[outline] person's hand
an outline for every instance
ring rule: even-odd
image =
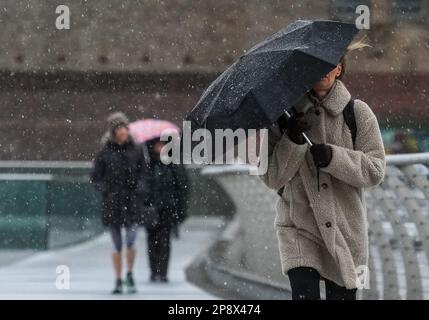
[[[305,120],[304,119],[304,113],[298,112],[300,113],[295,113],[288,119],[287,124],[287,134],[292,141],[297,144],[303,144],[306,142],[303,136],[302,135],[303,132],[308,131],[311,127],[309,123]]]
[[[324,144],[314,144],[310,147],[310,151],[313,157],[313,160],[316,166],[321,168],[326,167],[328,166],[332,159],[332,150],[331,146]]]

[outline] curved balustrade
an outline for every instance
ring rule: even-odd
[[[370,289],[359,291],[361,299],[429,299],[429,167],[429,154],[420,154],[387,156],[387,164],[386,177],[380,185],[366,190],[365,197],[368,209],[370,252]],[[248,166],[231,166],[227,168],[221,167],[209,167],[203,170],[203,174],[212,175],[227,192],[235,204],[238,223],[236,235],[229,243],[225,252],[229,253],[222,263],[230,269],[253,275],[265,284],[274,283],[289,289],[287,278],[280,274],[280,262],[273,224],[275,215],[274,204],[278,197],[276,193],[267,189],[257,177],[248,174],[252,168]]]

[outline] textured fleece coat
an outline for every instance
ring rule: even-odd
[[[357,287],[356,281],[357,277],[356,268],[361,265],[368,266],[368,241],[366,211],[363,188],[376,185],[383,180],[385,169],[385,154],[377,119],[366,103],[356,99],[354,105],[357,128],[357,134],[354,151],[351,133],[344,119],[342,112],[352,96],[341,81],[337,81],[326,97],[308,110],[304,117],[312,126],[308,133],[309,138],[315,143],[324,143],[332,146],[332,160],[328,166],[320,169],[320,191],[317,190],[316,168],[307,144],[299,145],[292,142],[286,134],[281,135],[278,126],[273,126],[262,142],[269,144],[268,171],[261,178],[268,187],[277,191],[286,186],[276,206],[277,214],[275,221],[283,273],[286,274],[289,269],[302,266],[315,268],[321,276],[349,289]]]

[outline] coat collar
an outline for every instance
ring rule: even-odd
[[[350,100],[351,99],[351,95],[345,86],[340,80],[336,80],[333,86],[330,91],[321,101],[310,93],[313,100],[318,104],[322,106],[331,114],[335,116],[341,113]]]
[[[117,151],[124,151],[135,146],[134,141],[131,139],[124,143],[125,144],[120,145],[115,142],[114,141],[109,139],[105,146],[108,150],[109,149]]]

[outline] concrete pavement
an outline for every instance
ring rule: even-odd
[[[181,227],[181,237],[172,243],[172,254],[168,284],[153,284],[148,281],[149,275],[148,264],[146,252],[146,235],[141,229],[137,243],[138,251],[135,272],[136,280],[139,292],[133,295],[126,294],[118,296],[110,294],[114,281],[113,272],[110,260],[111,248],[111,242],[109,234],[104,234],[89,242],[58,250],[39,252],[22,259],[0,267],[0,299],[175,299],[215,299],[217,298],[186,281],[184,271],[194,258],[211,244],[215,239],[223,224],[222,220],[215,218],[191,218]],[[59,290],[56,286],[57,272],[56,268],[60,265],[67,266],[70,273],[70,290]]]

